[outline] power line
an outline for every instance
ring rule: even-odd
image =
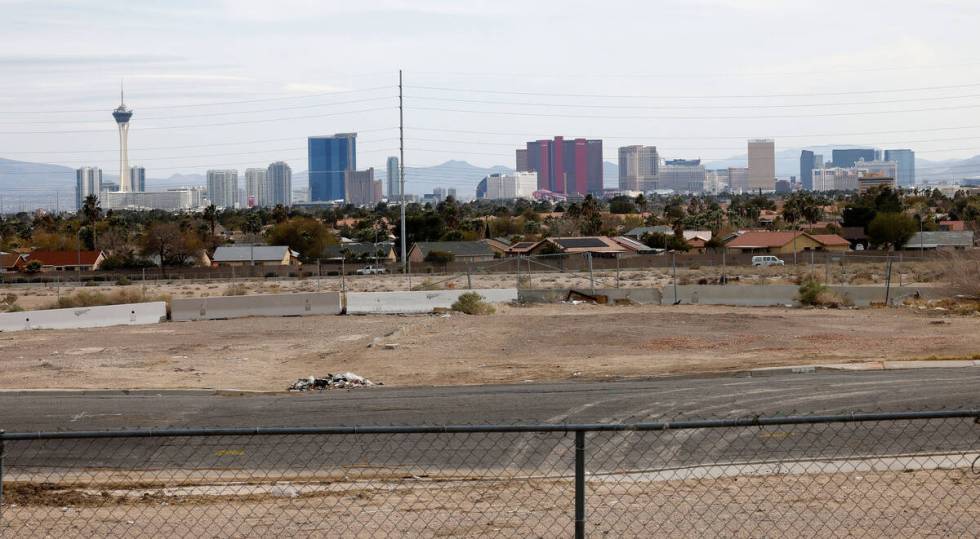
[[[139,110],[163,110],[180,108],[203,107],[253,103],[286,100],[301,99],[375,91],[384,89],[391,90],[394,86],[380,86],[366,88],[316,93],[294,96],[283,96],[232,101],[221,101],[201,103],[149,106],[141,106]],[[35,110],[25,111],[0,111],[0,114],[22,114],[26,115],[45,114],[99,113],[105,114],[107,109],[60,110],[47,110],[40,108]]]
[[[919,112],[929,112],[980,108],[980,104],[969,104],[949,107],[937,107],[913,109],[903,109],[876,111],[838,112],[834,113],[771,115],[733,116],[641,116],[637,115],[623,116],[560,114],[503,111],[497,110],[479,110],[453,109],[434,107],[416,107],[412,110],[420,110],[456,113],[501,115],[523,117],[563,118],[576,119],[633,120],[745,120],[768,119],[788,119],[849,116],[889,115]]]
[[[320,103],[289,107],[272,108],[255,110],[224,112],[208,112],[206,116],[239,116],[256,113],[279,112],[286,110],[292,110],[318,108],[387,100],[394,100],[393,96],[383,96],[381,97],[369,98],[331,103]],[[22,122],[18,120],[2,120],[1,123],[24,125],[51,125],[76,124],[103,123],[103,119],[94,120],[67,120],[32,122]],[[162,116],[140,116],[138,120],[165,120],[195,118],[201,118],[202,114],[190,114],[192,115]]]
[[[162,130],[185,129],[208,127],[215,127],[264,123],[294,120],[303,120],[327,117],[375,112],[384,110],[387,111],[393,110],[393,107],[378,107],[366,109],[323,114],[302,116],[283,117],[268,119],[220,123],[188,125],[172,126],[140,126],[139,130]],[[113,128],[103,128],[99,129],[79,130],[47,131],[23,131],[19,132],[15,131],[0,132],[0,135],[25,135],[48,134],[69,134],[102,132],[111,131]]]
[[[407,98],[422,100],[480,104],[570,108],[617,109],[681,110],[718,109],[769,109],[815,107],[831,107],[918,102],[925,101],[945,101],[958,99],[977,98],[980,94],[966,94],[968,95],[911,98],[887,100],[842,102],[830,103],[779,104],[769,105],[752,104],[746,105],[608,105],[530,102],[463,99],[414,95]]]
[[[633,99],[742,99],[788,97],[806,97],[829,96],[860,95],[882,93],[896,93],[971,88],[980,87],[980,83],[969,83],[971,84],[888,89],[861,90],[851,91],[796,93],[764,94],[697,95],[649,95],[627,94],[588,94],[528,92],[430,86],[412,86],[417,89],[483,94],[516,95],[554,97],[571,97]]]

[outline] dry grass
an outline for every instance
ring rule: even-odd
[[[966,296],[972,298],[980,298],[980,256],[972,253],[968,254],[955,252],[950,254],[945,266],[944,280],[947,284],[947,289],[952,296]]]
[[[169,309],[170,295],[145,295],[142,290],[134,288],[123,288],[109,292],[91,291],[81,290],[72,295],[61,296],[53,303],[47,306],[47,309],[75,308],[100,306],[162,301],[166,302]]]

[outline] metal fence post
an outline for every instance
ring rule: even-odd
[[[585,431],[576,429],[575,434],[575,539],[584,539],[585,535],[585,523],[586,519],[585,510]]]
[[[2,519],[3,505],[3,491],[4,469],[4,462],[5,442],[3,438],[4,431],[0,429],[0,519]]]
[[[587,252],[586,256],[588,264],[589,274],[591,293],[593,296],[596,294],[595,289],[595,282],[594,277],[592,260],[592,256],[591,252]]]

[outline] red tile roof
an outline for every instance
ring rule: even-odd
[[[98,251],[61,251],[35,250],[30,253],[27,258],[28,262],[38,260],[45,266],[75,266],[80,264],[84,266],[90,266],[95,264],[102,252]]]
[[[847,240],[840,236],[835,234],[812,234],[809,236],[824,246],[849,246],[850,244]]]
[[[783,246],[793,241],[794,236],[799,236],[803,233],[791,231],[750,231],[739,236],[728,243],[725,247],[738,248],[773,248]]]

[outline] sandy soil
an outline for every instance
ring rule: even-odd
[[[77,330],[19,332],[0,335],[4,364],[0,388],[226,388],[279,391],[298,377],[352,371],[384,384],[397,386],[502,383],[643,377],[680,373],[703,373],[772,366],[891,359],[980,358],[980,318],[905,309],[840,310],[701,306],[601,306],[575,305],[500,306],[496,315],[338,316],[291,318],[260,318]]]
[[[210,281],[152,280],[126,287],[135,292],[142,292],[149,296],[166,296],[175,298],[221,296],[233,287],[247,294],[328,291],[338,291],[344,288],[351,291],[387,291],[417,289],[465,288],[468,282],[465,274],[403,276],[397,275],[369,276],[348,276],[342,281],[338,276],[306,279],[259,279],[247,280],[215,279]],[[727,267],[724,272],[732,284],[781,284],[798,283],[801,276],[811,273],[822,279],[829,277],[833,284],[871,285],[885,283],[885,272],[883,263],[849,263],[845,272],[839,267],[826,268],[818,264],[814,268],[802,263],[797,267],[790,266],[765,268]],[[588,286],[590,282],[588,272],[556,272],[532,265],[531,274],[523,270],[520,276],[514,273],[474,274],[470,278],[474,288],[513,288],[519,284],[523,288],[563,288]],[[60,295],[70,295],[80,291],[110,293],[123,287],[112,285],[87,287],[65,286],[49,283],[42,285],[16,285],[0,286],[0,299],[11,293],[16,296],[16,304],[26,310],[51,308]],[[638,288],[667,286],[673,281],[669,268],[651,269],[622,269],[618,276],[614,270],[596,271],[593,276],[597,287],[625,287]],[[893,285],[937,286],[943,270],[936,261],[895,263],[893,270]],[[716,282],[722,273],[722,267],[677,268],[678,284],[696,284],[700,281]]]
[[[55,495],[13,484],[0,524],[1,536],[96,537],[100,536],[249,537],[289,536],[294,537],[571,537],[573,530],[573,489],[571,481],[551,479],[442,481],[434,478],[408,478],[398,481],[376,481],[366,484],[349,483],[311,484],[298,488],[289,485],[258,489],[239,483],[232,492],[265,492],[261,494],[214,495],[215,486],[204,487],[213,495],[180,496],[142,488],[133,496],[114,490],[82,496],[70,490]],[[651,482],[624,478],[613,481],[590,481],[587,497],[587,531],[590,536],[633,537],[767,537],[778,536],[805,537],[834,535],[907,537],[968,536],[980,535],[980,485],[969,470],[922,471],[746,477]]]

